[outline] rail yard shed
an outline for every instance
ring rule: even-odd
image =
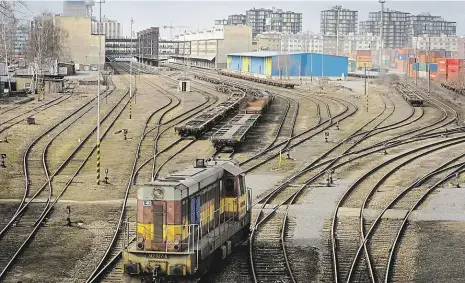
[[[330,55],[315,53],[287,53],[271,51],[254,52],[232,53],[227,55],[227,69],[233,71],[239,71],[243,73],[255,74],[258,76],[277,78],[284,77],[309,77],[313,76],[336,77],[347,76],[348,70],[348,57]]]

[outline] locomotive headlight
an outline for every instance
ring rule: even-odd
[[[175,235],[174,239],[174,243],[173,247],[175,251],[179,251],[181,247],[180,242],[180,237],[181,239],[180,235]]]

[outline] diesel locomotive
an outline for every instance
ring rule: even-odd
[[[213,262],[223,259],[230,253],[234,245],[247,238],[250,231],[251,209],[251,190],[246,187],[244,171],[240,168],[238,162],[232,159],[221,159],[197,159],[195,166],[178,172],[173,173],[166,177],[157,179],[139,188],[137,194],[137,238],[123,250],[123,282],[152,282],[163,283],[167,282],[186,283],[196,282],[202,275],[206,273]]]

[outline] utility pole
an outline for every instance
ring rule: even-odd
[[[365,89],[364,89],[366,100],[366,110],[368,113],[368,101],[367,86],[367,70],[366,63],[364,63],[364,71],[365,77],[364,75],[365,79],[364,78],[365,85]]]
[[[336,55],[338,55],[339,51],[339,6],[336,6]]]
[[[324,76],[324,50],[325,44],[324,46],[325,40],[325,33],[323,33],[322,38],[322,58],[321,63],[322,61],[322,67],[321,65],[322,69],[321,77],[323,80]]]
[[[427,62],[427,67],[428,85],[428,96],[430,96],[430,85],[431,81],[430,76],[430,62]],[[427,34],[428,36],[428,57],[427,55],[428,61],[431,54],[431,39],[429,34]],[[425,23],[425,32],[427,27]]]
[[[379,2],[381,5],[381,18],[380,37],[380,45],[378,49],[379,51],[379,64],[380,68],[383,66],[382,57],[384,46],[383,38],[384,34],[384,6],[385,0],[379,0]]]
[[[129,93],[130,97],[129,106],[129,119],[133,118],[132,117],[132,58],[133,56],[132,51],[132,47],[131,49],[130,67],[130,82]],[[133,19],[131,16],[130,34],[130,38],[131,46],[132,46],[132,39],[133,35],[132,33]]]
[[[99,23],[98,27],[99,39],[98,65],[98,73],[97,96],[97,139],[96,143],[97,155],[96,167],[97,171],[97,185],[100,185],[100,91],[101,61],[101,36],[102,38],[101,25],[102,3],[106,2],[104,1],[106,0],[100,0],[99,3]]]

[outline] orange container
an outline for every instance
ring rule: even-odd
[[[430,72],[430,79],[433,80],[437,80],[438,78],[438,73],[436,72]]]
[[[359,62],[372,62],[373,60],[372,56],[357,56],[356,61]]]
[[[407,66],[408,66],[406,61],[402,60],[400,60],[396,59],[396,63],[397,69],[399,72],[406,72],[407,70]]]
[[[357,50],[356,53],[357,57],[360,56],[371,56],[372,54],[371,55],[371,50]]]
[[[438,63],[438,72],[439,74],[443,74],[446,75],[447,73],[447,61],[444,59],[439,59],[437,65]]]
[[[447,75],[445,74],[438,74],[438,80],[442,82],[445,82],[447,79]]]

